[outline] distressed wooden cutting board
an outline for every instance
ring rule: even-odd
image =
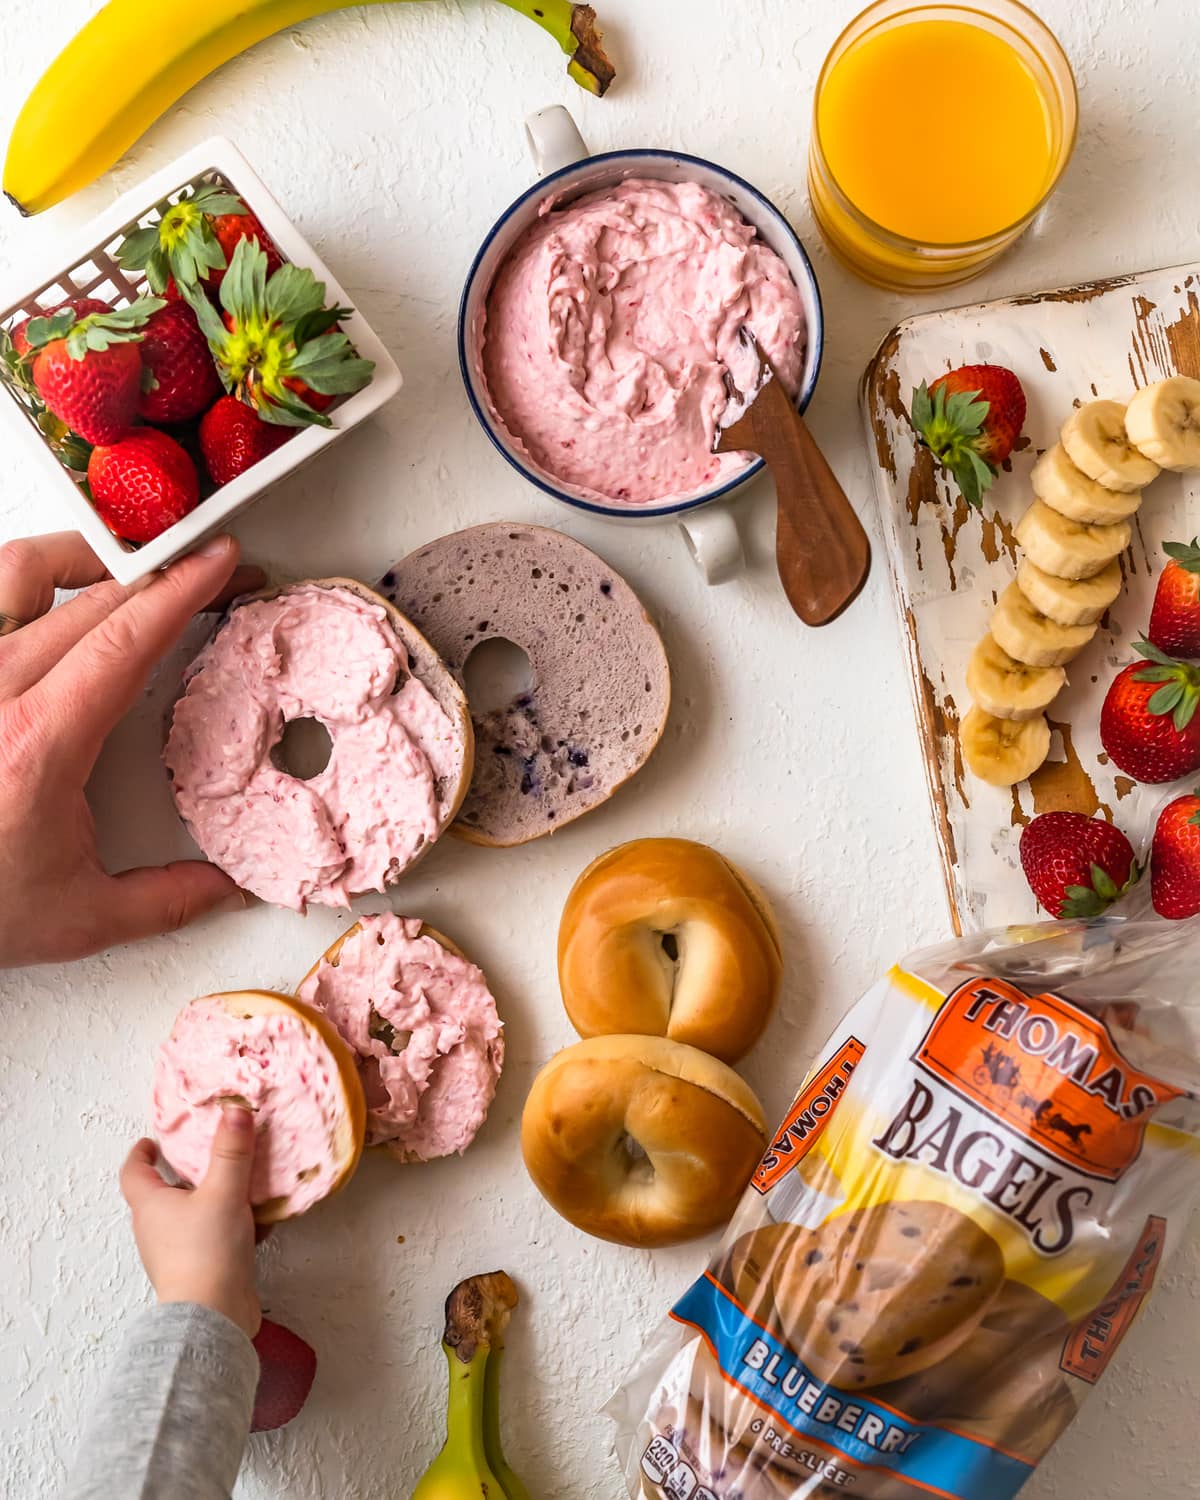
[[[877,498],[901,619],[951,910],[958,931],[1029,919],[1037,909],[1020,870],[1017,850],[1021,829],[1036,812],[1065,808],[1104,815],[1122,826],[1137,847],[1147,839],[1164,789],[1138,786],[1106,762],[1097,730],[1105,690],[1119,666],[1135,658],[1129,643],[1145,631],[1165,540],[1189,539],[1200,530],[1200,475],[1163,475],[1147,490],[1123,560],[1125,586],[1089,646],[1068,668],[1069,684],[1047,713],[1053,732],[1049,759],[1031,780],[1010,790],[986,786],[965,770],[956,740],[958,719],[969,705],[964,676],[969,654],[984,633],[998,593],[1014,578],[1017,549],[1012,530],[1032,498],[1028,475],[1038,455],[1054,442],[1072,407],[1100,395],[1126,400],[1135,388],[1177,371],[1200,378],[1200,267],[1199,263],[914,317],[889,333],[863,377],[862,401],[869,442],[874,452]],[[982,512],[970,510],[916,441],[906,414],[913,387],[955,366],[990,361],[1012,367],[1026,388],[1029,408],[1023,443],[984,500]]]

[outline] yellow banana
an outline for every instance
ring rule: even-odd
[[[110,167],[184,93],[225,62],[279,30],[351,5],[385,0],[161,0],[109,0],[50,65],[26,101],[13,129],[3,173],[3,192],[27,215],[42,211],[92,182]],[[568,72],[583,87],[602,95],[615,74],[601,46],[593,7],[568,0],[502,0],[546,29],[570,57]]]
[[[499,1430],[499,1369],[505,1329],[518,1297],[515,1286],[503,1271],[467,1279],[454,1288],[446,1302],[446,1324],[442,1345],[449,1371],[446,1442],[414,1490],[410,1500],[529,1500],[528,1492],[505,1461]]]
[[[483,1437],[483,1414],[486,1367],[492,1353],[486,1345],[481,1346],[465,1364],[451,1345],[443,1344],[449,1370],[449,1389],[447,1409],[447,1437],[442,1449],[413,1491],[412,1500],[492,1500],[505,1495],[502,1485],[488,1464]]]

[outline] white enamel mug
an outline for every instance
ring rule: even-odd
[[[744,564],[737,526],[727,502],[765,467],[758,457],[718,485],[662,504],[632,507],[604,503],[545,472],[515,448],[493,408],[483,375],[480,356],[487,296],[496,273],[521,235],[534,223],[549,196],[558,204],[634,176],[671,182],[694,181],[729,200],[786,265],[800,293],[806,318],[807,348],[796,406],[804,411],[816,385],[823,351],[823,315],[819,288],[804,246],[781,211],[747,181],[717,164],[687,154],[645,149],[591,155],[567,109],[555,105],[531,115],[526,123],[527,142],[542,179],[513,202],[488,232],[468,274],[460,306],[458,336],[460,368],[471,407],[494,446],[528,481],[562,504],[609,520],[636,524],[675,521],[683,532],[690,551],[707,582],[716,584],[734,577]]]

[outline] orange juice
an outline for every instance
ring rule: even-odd
[[[832,50],[817,87],[809,186],[818,222],[835,251],[862,275],[898,287],[947,284],[975,273],[1018,235],[1056,183],[1074,139],[1075,101],[1069,66],[1053,38],[1029,11],[1009,0],[980,0],[979,5],[906,6],[902,0],[882,0],[855,21]]]

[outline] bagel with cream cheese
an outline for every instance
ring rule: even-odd
[[[465,1151],[484,1122],[496,1088],[504,1057],[503,1028],[486,977],[451,940],[418,919],[388,914],[361,918],[325,952],[298,987],[297,995],[327,1018],[354,1052],[367,1100],[367,1145],[384,1147],[401,1161],[425,1161]]]
[[[522,1120],[522,1152],[531,1178],[556,1211],[575,1226],[596,1237],[631,1246],[658,1247],[691,1239],[726,1223],[767,1144],[766,1123],[761,1106],[750,1087],[725,1064],[696,1049],[658,1036],[621,1035],[592,1038],[562,1050],[541,1069],[527,1099]]]
[[[308,903],[346,906],[354,895],[390,888],[436,841],[457,815],[471,780],[474,735],[462,690],[428,642],[391,603],[355,581],[333,578],[305,581],[237,601],[186,672],[184,692],[175,706],[164,754],[178,811],[205,855],[260,899],[303,911]],[[329,738],[328,762],[312,776],[294,773],[287,763],[285,729],[294,722],[316,720]]]
[[[703,844],[676,838],[647,838],[627,843],[600,856],[578,878],[563,909],[558,942],[559,978],[566,1010],[578,1033],[585,1038],[616,1033],[658,1035],[696,1047],[732,1064],[754,1045],[770,1018],[779,990],[782,965],[779,932],[765,897],[729,860]]]
[[[197,1184],[206,1174],[223,1101],[235,1101],[249,1108],[256,1118],[256,1145],[250,1192],[256,1220],[266,1225],[301,1214],[342,1187],[355,1170],[364,1144],[365,1100],[352,1053],[328,1019],[299,1000],[271,992],[252,990],[197,997],[182,1009],[158,1055],[154,1074],[152,1118],[162,1156],[184,1183]]]

